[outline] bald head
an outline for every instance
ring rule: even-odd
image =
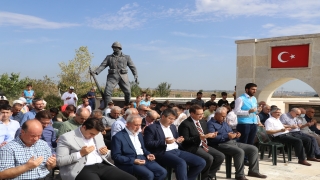
[[[90,113],[88,109],[86,108],[81,108],[77,110],[76,117],[74,119],[78,124],[82,124],[90,117]]]
[[[301,114],[306,114],[306,110],[303,108],[299,108],[301,112]]]
[[[24,123],[21,128],[21,133],[20,137],[24,144],[28,147],[32,146],[34,144],[40,139],[42,134],[43,128],[42,124],[37,120],[33,119],[35,120],[29,120]]]

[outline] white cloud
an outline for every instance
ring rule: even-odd
[[[208,19],[213,19],[219,17],[227,17],[250,16],[267,16],[280,18],[285,17],[302,20],[307,20],[314,19],[320,17],[320,10],[319,12],[320,4],[320,0],[306,0],[304,1],[298,0],[243,0],[195,0],[195,10],[189,14],[195,17],[195,19],[199,19],[200,15]]]
[[[150,52],[156,57],[161,57],[162,60],[167,61],[177,61],[192,60],[196,59],[200,60],[204,60],[212,57],[212,54],[208,54],[208,52],[205,52],[201,50],[193,48],[184,47],[178,46],[180,47],[174,46],[159,46],[153,45],[133,44],[135,45],[131,45],[131,47],[140,51]]]
[[[34,44],[37,43],[41,43],[50,42],[57,41],[56,39],[52,39],[45,37],[39,37],[41,38],[33,39],[24,39],[20,40],[21,43],[25,43],[29,44],[30,43]]]
[[[262,26],[264,28],[271,28],[275,26],[274,24],[269,23]]]
[[[139,27],[145,22],[145,18],[139,18],[136,16],[140,13],[139,12],[138,8],[140,6],[136,3],[132,3],[134,4],[126,4],[125,6],[121,7],[119,11],[114,14],[108,13],[96,18],[87,18],[89,26],[93,27],[94,28],[106,30],[116,30],[120,29],[129,28],[131,29]]]
[[[185,37],[200,38],[205,38],[208,36],[197,34],[193,34],[181,32],[172,32],[173,35]]]
[[[34,28],[49,29],[55,29],[66,28],[70,27],[79,26],[79,24],[71,23],[67,23],[51,22],[41,18],[29,15],[20,14],[8,12],[0,12],[0,26],[20,26],[24,28],[30,29]]]
[[[320,33],[320,25],[310,24],[296,24],[298,25],[288,26],[278,26],[272,27],[269,31],[269,35],[273,37],[277,36],[281,36],[298,35],[307,34]]]

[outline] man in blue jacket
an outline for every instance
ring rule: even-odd
[[[258,150],[255,146],[243,143],[240,143],[234,140],[242,136],[240,132],[234,133],[228,124],[224,121],[226,117],[227,113],[227,109],[225,107],[221,107],[216,110],[215,116],[207,123],[208,131],[210,133],[217,132],[217,137],[208,139],[209,145],[215,148],[224,153],[232,156],[234,160],[234,165],[236,170],[235,175],[235,179],[240,180],[247,180],[244,174],[244,163],[243,159],[246,154],[248,156],[249,166],[248,176],[260,178],[265,178],[268,176],[260,174],[259,169]]]
[[[167,174],[167,171],[156,162],[155,161],[155,156],[148,151],[145,147],[142,135],[139,131],[141,124],[142,120],[139,115],[129,115],[127,118],[127,123],[126,127],[118,133],[113,136],[112,141],[112,146],[111,154],[116,166],[121,169],[131,174],[136,175],[145,180],[164,180]]]
[[[180,145],[185,139],[181,136],[179,137],[176,127],[173,123],[177,117],[177,113],[173,110],[169,108],[163,111],[160,120],[146,127],[144,131],[144,141],[147,149],[156,156],[156,160],[159,164],[175,169],[175,172],[177,180],[195,180],[197,176],[201,173],[207,162],[202,158],[196,155],[186,151],[180,150]]]

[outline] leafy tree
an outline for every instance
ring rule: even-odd
[[[59,96],[59,93],[57,85],[55,81],[51,78],[46,75],[42,78],[44,79],[30,79],[30,81],[29,81],[32,85],[34,90],[37,97],[45,98],[46,96],[51,95]]]
[[[139,85],[139,84],[134,81],[132,81],[130,82],[131,90],[131,97],[135,97],[139,95],[141,95],[142,90]]]
[[[8,99],[15,99],[20,97],[22,93],[24,88],[25,88],[29,81],[29,78],[20,79],[20,74],[18,73],[11,73],[9,76],[7,73],[0,75],[0,89],[5,95]]]
[[[171,84],[170,84],[166,82],[161,82],[157,87],[155,90],[155,96],[160,97],[167,97],[170,95],[171,89],[170,91]]]
[[[51,95],[48,95],[44,98],[47,103],[46,108],[47,109],[53,108],[57,108],[63,104],[62,102],[63,102],[60,98],[59,96],[53,94],[49,94]]]
[[[175,97],[178,98],[182,97],[182,95],[180,94],[176,94]]]
[[[90,76],[88,72],[89,67],[91,63],[91,61],[93,57],[88,50],[87,46],[82,46],[78,48],[80,49],[75,50],[75,57],[67,63],[63,62],[59,63],[59,66],[61,70],[61,73],[57,76],[60,78],[59,87],[63,92],[67,91],[69,86],[74,86],[76,94],[84,94],[89,90],[92,85],[90,82]]]

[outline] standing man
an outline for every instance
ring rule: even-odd
[[[114,180],[136,180],[135,177],[117,168],[106,159],[110,153],[107,147],[105,146],[101,132],[104,131],[104,127],[100,119],[90,118],[84,122],[82,126],[59,137],[58,145],[56,149],[57,153],[57,164],[60,168],[60,175],[63,180],[103,180],[107,179]]]
[[[61,100],[65,101],[64,102],[64,105],[72,105],[76,106],[77,102],[78,99],[77,94],[74,93],[74,87],[72,86],[70,86],[68,92],[66,92],[62,95]]]
[[[44,107],[43,99],[39,98],[36,98],[32,100],[33,109],[30,111],[24,114],[21,121],[20,122],[20,126],[22,126],[27,120],[34,119],[37,112],[41,111],[45,108]]]
[[[204,102],[202,99],[202,92],[198,91],[200,92],[197,92],[197,96],[195,100],[194,98],[191,102],[191,103],[196,104],[197,104],[203,108],[204,108],[205,103]]]
[[[156,156],[156,160],[159,164],[175,169],[176,175],[177,180],[194,180],[202,171],[206,164],[205,160],[198,156],[186,151],[180,150],[179,146],[184,140],[183,136],[179,136],[176,127],[172,124],[177,117],[177,113],[171,109],[167,109],[163,111],[160,120],[146,127],[144,131],[144,140],[147,150],[154,154]]]
[[[19,166],[28,163],[30,159],[35,159],[40,158],[41,162],[40,164],[28,171],[13,171],[11,175],[17,179],[44,179],[49,173],[56,165],[56,157],[52,153],[50,148],[46,142],[40,139],[42,134],[43,128],[41,124],[38,120],[30,120],[22,125],[21,129],[21,135],[8,143],[8,144],[1,148],[0,149],[0,171]]]
[[[234,110],[237,117],[238,122],[236,130],[241,133],[241,135],[239,139],[239,142],[249,144],[253,145],[252,144],[254,143],[254,139],[257,131],[257,124],[256,126],[257,119],[256,115],[257,107],[257,101],[253,94],[255,94],[257,89],[257,85],[253,83],[247,83],[245,87],[245,93],[238,97],[235,102],[235,106]]]
[[[210,100],[205,103],[205,108],[208,109],[211,104],[214,103],[215,103],[216,95],[217,94],[211,94],[211,96]]]
[[[112,139],[112,149],[111,154],[116,166],[121,169],[131,174],[135,174],[142,179],[147,180],[164,180],[168,172],[155,161],[155,156],[148,151],[145,147],[143,137],[141,133],[139,133],[140,128],[142,120],[139,115],[131,115],[127,117],[127,123],[126,128],[121,131],[115,135]]]
[[[130,85],[127,73],[128,73],[127,66],[129,67],[134,77],[136,84],[138,81],[138,76],[136,68],[129,55],[124,55],[121,50],[122,50],[122,45],[118,42],[114,42],[111,46],[113,50],[113,54],[107,56],[101,64],[93,73],[97,75],[107,67],[109,66],[109,67],[106,86],[104,94],[105,96],[105,100],[104,104],[106,105],[110,102],[112,101],[111,98],[113,90],[117,84],[119,85],[120,89],[124,92],[125,98],[125,104],[128,104],[130,102],[131,94]]]
[[[207,123],[206,120],[202,120],[203,114],[203,110],[201,106],[197,105],[192,105],[189,110],[191,115],[179,125],[178,129],[179,135],[183,136],[184,140],[182,143],[182,147],[188,151],[201,157],[206,160],[206,165],[202,172],[201,176],[202,180],[214,179],[217,171],[224,160],[225,159],[225,155],[219,151],[213,148],[208,146],[208,142],[207,139],[214,138],[218,135],[214,132],[208,133]]]
[[[95,109],[96,94],[96,92],[95,94],[96,89],[97,88],[93,87],[91,89],[87,94],[87,96],[89,100],[89,105],[91,108],[93,112]]]

